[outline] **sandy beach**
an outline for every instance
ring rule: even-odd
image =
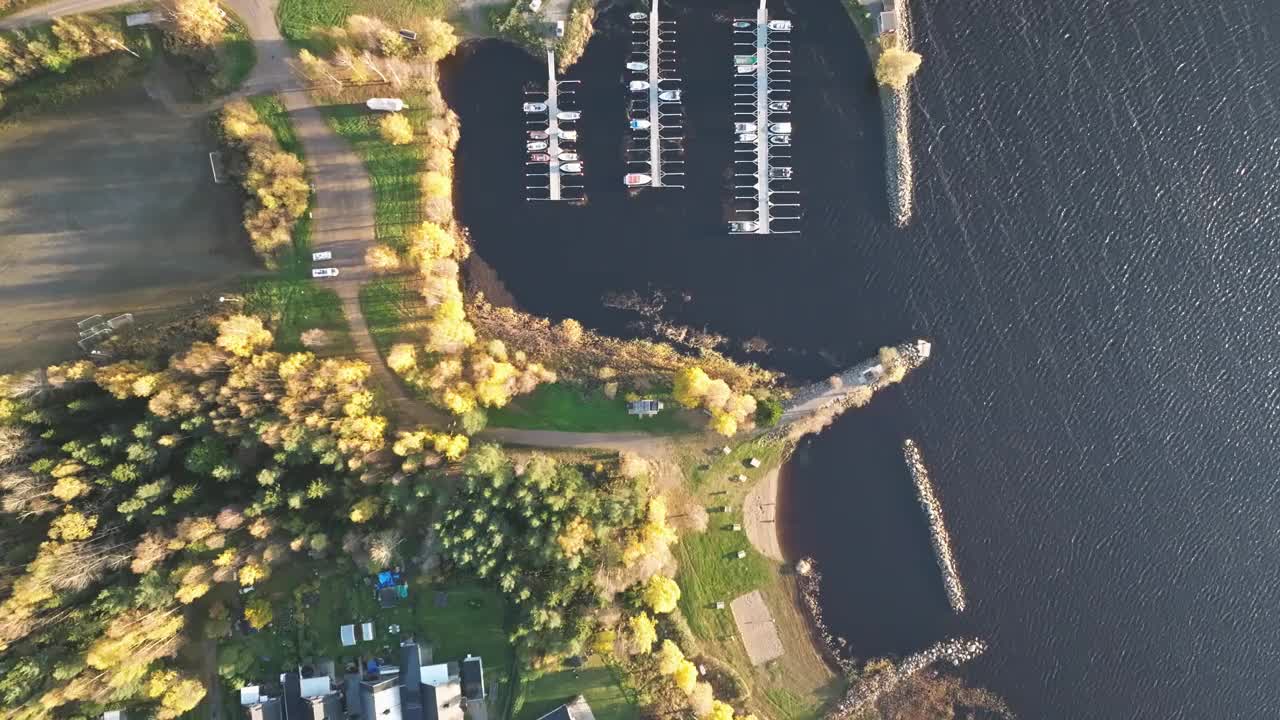
[[[775,467],[763,475],[744,500],[743,512],[745,533],[753,546],[764,555],[779,562],[785,562],[777,532],[776,511],[781,467]]]

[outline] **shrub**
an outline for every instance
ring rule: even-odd
[[[392,113],[382,117],[379,122],[379,129],[381,137],[392,145],[405,145],[411,143],[414,139],[413,129],[407,117],[400,113]]]
[[[762,427],[773,427],[778,423],[782,415],[783,411],[782,405],[778,399],[772,396],[768,396],[758,402],[755,415],[757,424]]]
[[[891,45],[882,50],[875,69],[875,77],[878,84],[898,90],[904,89],[910,79],[918,70],[923,62],[920,54]]]
[[[237,172],[249,197],[245,205],[244,224],[255,251],[270,267],[275,265],[275,252],[291,243],[293,228],[308,206],[310,194],[303,163],[297,156],[282,149],[271,130],[259,117],[251,105],[242,99],[227,104],[220,116],[220,130],[225,141],[244,155]]]

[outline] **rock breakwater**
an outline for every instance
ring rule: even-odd
[[[957,613],[963,612],[966,606],[964,591],[951,547],[951,540],[945,524],[941,506],[929,478],[920,450],[913,440],[907,439],[903,444],[904,455],[917,490],[919,501],[926,513],[931,534],[931,538],[938,565],[942,573],[945,590],[952,608]]]

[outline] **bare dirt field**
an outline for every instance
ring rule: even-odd
[[[35,117],[0,132],[0,311],[0,371],[35,366],[77,355],[75,321],[93,314],[134,313],[140,317],[163,314],[201,294],[239,289],[238,278],[258,268],[241,227],[241,198],[236,184],[213,184],[206,153],[215,148],[207,117],[179,117],[148,97],[140,84],[132,84],[52,114]]]

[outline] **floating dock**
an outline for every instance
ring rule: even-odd
[[[942,573],[945,590],[953,611],[957,613],[963,612],[966,606],[964,591],[952,551],[950,537],[945,525],[942,509],[931,483],[919,449],[912,439],[906,439],[903,445],[904,456],[917,489],[919,501],[926,513],[937,562]]]
[[[790,20],[769,21],[767,0],[761,0],[755,18],[734,20],[734,94],[735,174],[734,217],[730,224],[730,232],[736,234],[793,234],[799,232],[800,204],[792,201],[797,194],[792,176],[790,74],[791,67]]]
[[[533,201],[582,201],[584,196],[582,181],[582,164],[580,158],[567,162],[561,158],[566,153],[576,154],[577,140],[577,120],[561,118],[561,112],[578,113],[575,100],[577,84],[581,81],[557,79],[554,51],[548,50],[546,54],[548,73],[547,88],[545,92],[538,89],[526,89],[524,100],[526,105],[532,103],[545,105],[545,110],[525,113],[527,151],[526,155],[527,199]],[[577,162],[578,172],[566,172],[564,165]],[[530,133],[540,131],[546,133],[546,139],[535,140]],[[535,143],[544,143],[546,148],[535,148]],[[546,160],[534,159],[539,155],[546,155]]]
[[[632,51],[628,58],[629,128],[631,143],[627,150],[628,178],[641,174],[649,176],[649,182],[628,185],[635,189],[646,187],[684,187],[683,133],[684,125],[681,79],[676,74],[676,52],[671,46],[675,39],[675,22],[660,20],[660,1],[653,0],[651,12],[631,12],[632,30]],[[630,85],[641,80],[648,85],[643,91],[633,91]],[[644,70],[633,70],[634,63],[644,63]],[[647,127],[635,127],[637,121],[647,122]]]

